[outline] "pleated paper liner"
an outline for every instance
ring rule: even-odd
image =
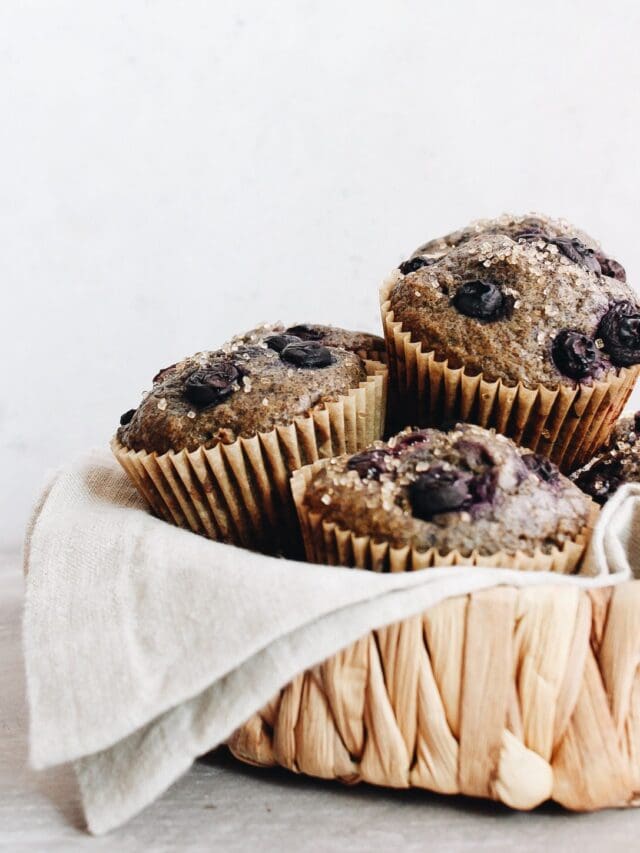
[[[382,436],[385,418],[388,368],[380,362],[366,361],[367,379],[347,394],[315,406],[308,415],[295,418],[293,422],[249,438],[240,438],[230,444],[221,444],[209,449],[201,447],[193,451],[169,451],[163,454],[127,449],[115,436],[111,444],[113,452],[135,486],[157,516],[169,522],[213,539],[267,553],[297,557],[302,554],[302,544],[289,484],[291,473],[298,468],[320,459],[356,452]]]
[[[411,618],[369,633],[322,663],[298,675],[230,737],[228,744],[235,757],[257,766],[279,766],[315,777],[401,788],[421,788],[445,794],[489,798],[515,809],[531,809],[550,799],[573,811],[637,805],[640,788],[640,675],[640,581],[588,592],[573,586],[496,587],[446,600]]]
[[[568,541],[560,548],[554,547],[548,554],[536,549],[533,553],[500,551],[490,555],[483,555],[474,550],[469,556],[456,551],[443,554],[436,548],[423,551],[408,546],[397,548],[368,536],[358,536],[353,532],[323,518],[321,513],[310,512],[304,504],[304,495],[311,480],[326,462],[319,461],[293,472],[291,489],[299,520],[307,560],[311,563],[359,568],[379,572],[399,572],[438,567],[461,566],[496,567],[532,571],[547,571],[566,574],[575,572],[584,556],[598,509],[594,503],[590,520],[574,541]]]
[[[532,390],[520,383],[511,387],[500,380],[492,382],[485,380],[481,374],[469,376],[463,368],[450,368],[446,360],[438,360],[434,351],[422,352],[422,343],[414,341],[391,311],[389,296],[396,279],[392,277],[381,288],[381,309],[391,381],[390,427],[398,429],[407,425],[440,427],[458,421],[475,423],[487,428],[494,428],[520,444],[551,458],[565,474],[584,465],[607,439],[629,396],[640,373],[640,365],[612,371],[606,381],[596,381],[592,385],[578,384],[575,388],[561,385],[554,390],[541,385]]]

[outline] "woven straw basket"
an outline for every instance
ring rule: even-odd
[[[575,586],[499,587],[448,600],[415,617],[373,632],[321,664],[298,676],[230,738],[229,747],[240,760],[262,766],[280,765],[299,773],[351,783],[362,781],[397,788],[417,787],[448,794],[458,793],[497,800],[515,809],[530,809],[549,799],[575,811],[634,805],[640,789],[640,581],[633,581],[587,593]]]

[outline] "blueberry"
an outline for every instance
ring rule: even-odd
[[[634,428],[636,432],[640,432],[640,411],[637,411],[634,416]]]
[[[488,469],[483,473],[475,476],[471,481],[470,486],[472,497],[472,502],[475,504],[493,502],[495,496],[497,485],[497,468]]]
[[[626,272],[624,267],[616,260],[605,255],[604,253],[596,252],[596,257],[600,265],[602,274],[622,282],[626,282]]]
[[[395,441],[393,448],[393,453],[400,453],[410,448],[428,443],[430,438],[428,430],[415,430],[414,431],[398,437]]]
[[[414,516],[424,520],[429,520],[436,514],[458,510],[469,505],[473,501],[469,486],[472,475],[458,470],[447,469],[440,465],[434,465],[428,470],[419,474],[416,479],[409,487],[409,498]]]
[[[130,423],[137,409],[130,409],[121,415],[120,420],[120,425],[124,426]]]
[[[289,343],[299,343],[302,339],[298,336],[285,333],[270,336],[264,339],[264,340],[268,347],[278,353],[280,353]]]
[[[426,266],[430,266],[437,262],[434,258],[413,257],[400,264],[398,268],[403,275],[407,275],[420,269]]]
[[[243,374],[237,366],[230,361],[222,361],[211,366],[197,369],[187,379],[185,383],[185,396],[192,403],[202,407],[218,403],[230,395]]]
[[[498,286],[493,282],[486,280],[474,280],[466,282],[459,286],[452,300],[453,304],[458,311],[466,316],[483,320],[497,320],[505,314],[505,300]]]
[[[578,331],[570,330],[562,330],[555,338],[552,345],[552,358],[559,371],[570,378],[579,379],[592,375],[599,362],[598,352],[593,340]]]
[[[347,461],[347,469],[352,470],[357,472],[361,479],[371,479],[378,480],[381,474],[387,471],[386,460],[389,454],[388,450],[380,449],[375,449],[356,454]]]
[[[640,362],[640,310],[630,302],[626,300],[614,303],[601,320],[598,327],[597,336],[604,342],[604,348],[610,357],[613,364],[617,366],[629,366]]]
[[[325,367],[331,364],[333,360],[330,350],[316,341],[303,341],[299,343],[290,343],[280,352],[280,358],[298,367],[309,368],[314,368]]]
[[[551,460],[541,454],[531,452],[523,455],[522,460],[527,469],[538,476],[542,480],[546,482],[551,482],[557,480],[559,473],[557,468]]]
[[[608,457],[596,462],[573,477],[575,483],[581,490],[589,495],[599,504],[604,504],[607,500],[619,487],[623,481],[622,463],[619,459]]]
[[[601,255],[587,246],[578,237],[553,237],[539,228],[534,226],[516,235],[516,238],[531,241],[542,240],[548,244],[555,245],[564,256],[588,270],[598,274],[602,273],[600,260]]]
[[[323,332],[316,326],[305,324],[300,324],[287,328],[285,334],[294,336],[304,341],[317,341],[323,339]]]
[[[521,232],[515,234],[515,239],[522,239],[529,241],[543,240],[548,243],[551,239],[540,227],[532,225]]]
[[[600,264],[594,250],[586,246],[579,238],[555,237],[548,241],[554,244],[565,257],[578,264],[587,270],[600,274],[601,270]]]

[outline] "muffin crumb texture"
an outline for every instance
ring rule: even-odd
[[[159,371],[153,379],[153,386],[136,410],[128,410],[121,418],[117,438],[128,448],[160,453],[185,449],[191,451],[201,446],[209,448],[221,443],[229,444],[240,437],[250,437],[293,422],[295,418],[306,415],[314,406],[336,399],[360,385],[367,377],[363,356],[384,352],[384,342],[377,336],[325,326],[304,324],[287,328],[280,324],[262,326],[234,338],[218,350],[201,352]]]
[[[390,291],[391,311],[415,341],[421,341],[424,351],[434,351],[438,359],[447,359],[450,367],[464,367],[469,374],[482,373],[490,382],[500,379],[510,386],[520,382],[529,387],[586,384],[605,379],[610,371],[640,363],[640,307],[621,264],[603,252],[592,238],[564,221],[537,215],[517,217],[507,215],[493,220],[484,220],[422,246],[400,266]]]
[[[590,496],[593,500],[602,505],[625,483],[640,483],[640,411],[634,415],[624,417],[619,420],[606,445],[597,456],[581,469],[573,474],[571,478],[581,490]]]
[[[459,424],[447,433],[435,429],[405,430],[386,442],[377,442],[361,454],[336,459],[323,466],[307,486],[303,500],[307,510],[359,536],[369,536],[398,548],[406,546],[423,551],[436,547],[441,553],[456,551],[467,556],[473,552],[486,556],[499,552],[548,553],[575,539],[589,522],[591,501],[547,459],[518,446],[500,434],[467,424]]]

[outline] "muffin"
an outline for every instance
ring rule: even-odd
[[[305,341],[317,341],[328,347],[334,347],[344,349],[355,353],[364,359],[376,361],[386,361],[385,340],[379,336],[370,333],[347,330],[337,327],[318,324],[296,324],[286,328],[281,324],[264,324],[246,333],[236,336],[232,339],[231,344],[250,343],[265,337],[271,337],[277,335],[289,336],[283,339],[281,343],[286,343],[289,337]],[[272,339],[271,348],[276,343]]]
[[[293,475],[293,489],[309,561],[395,571],[443,565],[465,564],[571,572],[576,568],[583,553],[592,511],[592,501],[563,475],[549,459],[518,446],[501,434],[474,425],[458,424],[447,433],[436,429],[406,430],[386,442],[377,442],[363,452],[307,467]]]
[[[635,414],[621,418],[616,425],[606,445],[591,462],[573,474],[571,478],[581,490],[590,496],[595,502],[602,505],[625,483],[640,483],[640,411]]]
[[[566,257],[597,273],[626,282],[626,272],[623,266],[616,260],[604,253],[597,242],[586,233],[565,220],[554,219],[540,214],[531,214],[520,216],[506,214],[495,219],[475,221],[464,228],[428,242],[419,248],[404,265],[422,265],[422,261],[443,255],[451,249],[477,236],[491,234],[499,234],[506,235],[514,239],[534,240],[539,238],[548,241],[552,241]]]
[[[396,421],[436,427],[458,419],[496,428],[520,443],[548,456],[567,472],[584,464],[608,436],[633,387],[640,368],[640,307],[621,264],[604,254],[592,239],[567,224],[541,216],[519,218],[504,217],[479,223],[423,246],[390,277],[381,290],[382,310],[393,388],[397,392]]]
[[[386,391],[386,368],[379,358],[384,342],[375,336],[328,327],[265,325],[235,338],[218,350],[201,352],[159,371],[137,409],[125,413],[112,443],[114,453],[155,514],[214,539],[262,551],[297,556],[302,550],[288,482],[292,471],[316,460],[359,450],[383,434]]]

